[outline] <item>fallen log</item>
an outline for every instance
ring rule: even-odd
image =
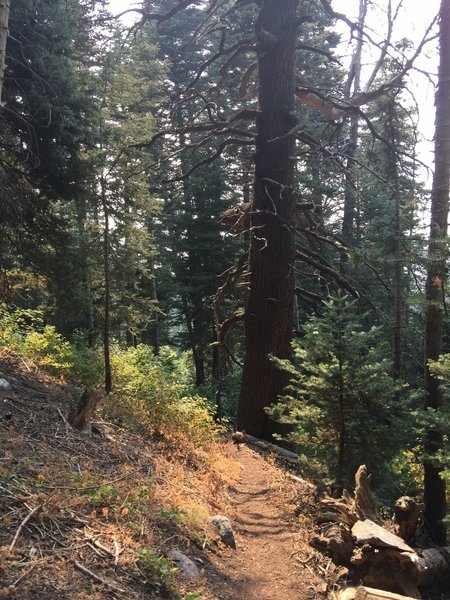
[[[450,577],[450,547],[419,550],[412,547],[403,538],[412,539],[423,506],[406,497],[401,498],[396,505],[399,516],[391,526],[396,532],[389,531],[383,524],[377,507],[370,493],[370,479],[363,465],[356,474],[356,486],[354,499],[346,491],[340,499],[326,498],[321,500],[317,512],[317,534],[311,540],[311,545],[328,554],[335,564],[347,566],[351,577],[360,581],[364,587],[376,592],[360,592],[359,600],[378,600],[387,599],[394,600],[395,594],[410,598],[420,598],[419,588],[440,584]],[[395,533],[403,533],[401,537]]]
[[[368,587],[362,586],[357,588],[355,596],[355,600],[414,600],[413,598],[406,596],[386,591]]]
[[[290,462],[298,463],[298,455],[290,451],[271,443],[261,440],[243,432],[235,432],[232,436],[233,443],[240,444],[244,443],[275,454]]]
[[[354,572],[364,585],[382,588],[395,593],[399,592],[415,598],[420,598],[419,588],[427,587],[441,583],[450,578],[450,547],[419,550],[414,549],[409,546],[399,537],[372,522],[367,520],[363,522],[357,522],[352,529],[352,534],[356,544],[350,561]]]
[[[450,546],[445,547],[440,547],[423,550],[411,556],[411,561],[414,567],[417,579],[417,585],[420,587],[426,587],[438,584],[450,578]]]

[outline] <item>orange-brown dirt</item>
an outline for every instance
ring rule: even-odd
[[[308,546],[308,535],[309,517],[295,517],[294,510],[296,506],[310,506],[314,489],[308,482],[293,485],[287,480],[284,472],[247,447],[230,449],[229,454],[239,465],[241,473],[235,484],[228,489],[233,508],[229,513],[234,526],[237,548],[225,550],[210,560],[214,568],[208,575],[217,600],[270,600],[274,599],[295,600],[318,597],[320,590],[325,591],[324,581],[314,573],[313,566],[317,564],[317,554]]]
[[[0,358],[0,375],[12,383],[12,390],[0,390],[0,598],[51,600],[105,600],[113,597],[129,599],[176,598],[192,600],[302,600],[327,597],[325,578],[334,567],[308,545],[315,500],[314,486],[306,481],[292,481],[273,457],[260,455],[246,446],[239,447],[228,441],[211,443],[199,450],[173,432],[152,437],[151,432],[126,427],[114,420],[106,405],[98,419],[100,435],[85,436],[72,429],[65,421],[74,389],[46,375],[16,357],[3,354]],[[171,563],[165,558],[174,547],[195,560],[200,569],[200,578],[185,581],[178,572],[171,574]],[[220,541],[208,518],[216,514],[228,515],[233,525],[236,541],[236,550],[227,547]]]

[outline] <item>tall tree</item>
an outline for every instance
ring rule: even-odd
[[[236,425],[249,433],[270,439],[274,426],[263,409],[273,403],[288,381],[285,373],[275,367],[269,358],[271,354],[281,359],[290,357],[293,322],[294,268],[295,249],[293,231],[284,225],[290,222],[294,205],[294,160],[295,139],[289,132],[299,123],[294,111],[296,39],[299,22],[297,14],[298,0],[286,0],[282,6],[275,0],[264,0],[255,23],[255,32],[259,82],[257,128],[252,226],[249,256],[250,286],[249,297],[245,312],[245,358]]]
[[[320,141],[306,132],[305,110],[299,112],[301,119],[294,113],[295,98],[317,110],[334,126],[336,122],[361,112],[362,107],[398,85],[423,47],[426,36],[410,58],[404,59],[393,77],[374,86],[372,75],[365,90],[351,90],[337,101],[335,89],[325,95],[316,80],[311,84],[301,77],[297,81],[295,72],[296,45],[306,46],[296,38],[301,26],[313,17],[314,9],[306,16],[301,16],[299,9],[310,11],[311,4],[297,0],[286,0],[282,3],[271,0],[260,0],[250,12],[248,0],[213,0],[206,6],[197,0],[164,3],[160,12],[149,12],[151,6],[142,10],[143,19],[153,19],[162,23],[191,4],[204,13],[203,23],[193,32],[193,39],[202,40],[217,36],[220,42],[217,52],[206,58],[191,81],[185,87],[185,94],[178,106],[194,97],[200,99],[197,117],[165,133],[172,136],[192,134],[204,136],[203,140],[189,141],[184,150],[201,152],[197,162],[182,177],[188,176],[195,169],[209,163],[235,145],[256,145],[255,170],[249,232],[250,242],[248,264],[240,263],[229,275],[235,282],[239,273],[249,275],[249,297],[244,315],[245,331],[245,359],[237,419],[237,425],[260,437],[270,437],[274,428],[263,409],[275,401],[287,382],[286,376],[269,363],[269,353],[281,358],[289,357],[293,326],[294,287],[294,261],[299,258],[318,272],[330,274],[348,290],[349,284],[317,251],[317,245],[296,247],[293,228],[294,205],[298,196],[294,188],[294,167],[297,140],[318,154],[333,158]],[[254,50],[258,61],[244,72],[239,87],[242,99],[256,72],[258,103],[251,102],[240,111],[241,103],[226,103],[221,91],[237,57]],[[253,36],[247,34],[236,42],[228,44],[229,14],[254,16]],[[344,15],[333,12],[328,0],[321,0],[321,5],[330,18],[339,18],[347,22],[353,30],[360,28]],[[391,44],[389,40],[380,46],[379,57],[373,71],[376,76]],[[201,151],[214,134],[217,136],[216,151],[202,158]],[[212,86],[206,85],[213,63],[218,63],[220,79]],[[301,225],[304,233],[309,225]],[[310,231],[309,241],[316,232]]]
[[[438,86],[436,96],[435,164],[430,209],[430,228],[426,290],[425,363],[425,408],[436,412],[442,404],[442,394],[438,378],[430,371],[429,364],[430,359],[436,361],[442,353],[443,316],[444,306],[444,282],[447,276],[446,263],[449,255],[446,247],[447,239],[450,179],[450,0],[442,0],[440,8],[440,61],[438,75]],[[446,492],[445,483],[441,475],[441,467],[437,463],[435,457],[442,443],[442,434],[435,428],[428,431],[425,443],[424,480],[425,522],[436,543],[444,546],[446,537],[446,528],[442,520],[446,513]]]
[[[119,30],[104,47],[99,58],[98,98],[99,104],[98,120],[96,125],[97,143],[90,151],[95,157],[92,195],[101,215],[103,259],[101,284],[104,358],[105,368],[105,389],[108,394],[112,385],[110,350],[114,312],[120,316],[116,331],[124,328],[128,343],[133,343],[138,327],[135,308],[140,303],[132,292],[139,287],[142,278],[150,278],[146,264],[153,251],[150,238],[147,234],[147,225],[155,213],[156,207],[151,197],[146,173],[147,151],[136,147],[143,139],[151,135],[153,121],[152,110],[159,95],[156,83],[164,74],[163,64],[156,59],[156,48],[149,40],[151,32],[144,28],[136,37],[132,46],[122,45]],[[152,304],[147,301],[145,320],[149,320]],[[113,312],[114,298],[119,308]]]
[[[2,92],[4,76],[6,55],[6,47],[9,30],[8,29],[10,6],[10,0],[0,0],[0,107],[2,104]]]

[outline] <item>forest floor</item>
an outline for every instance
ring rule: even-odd
[[[314,486],[306,482],[300,486],[287,484],[285,472],[274,463],[268,461],[246,446],[230,448],[229,455],[240,467],[241,473],[235,484],[230,487],[229,495],[234,507],[231,516],[236,534],[237,549],[221,553],[210,561],[216,569],[208,576],[216,598],[222,600],[270,600],[274,599],[295,600],[318,597],[321,592],[326,592],[326,583],[314,569],[324,560],[308,545],[311,523],[310,514],[313,500]],[[302,508],[308,515],[302,517],[298,516]]]
[[[85,600],[171,598],[190,600],[305,600],[330,597],[325,578],[333,568],[325,558],[308,545],[317,497],[313,484],[305,480],[293,480],[275,458],[225,440],[199,448],[173,434],[153,434],[121,422],[113,407],[105,407],[97,422],[100,434],[85,436],[72,429],[64,419],[78,391],[42,373],[17,357],[0,355],[0,376],[11,382],[12,390],[0,390],[0,599]],[[209,519],[216,514],[229,517],[235,533],[236,549],[225,546]],[[186,579],[167,557],[174,549],[182,552],[200,568],[198,576]]]

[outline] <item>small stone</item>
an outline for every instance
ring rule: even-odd
[[[196,564],[188,557],[178,550],[174,549],[169,553],[169,557],[177,568],[182,576],[188,579],[192,579],[200,577],[200,572]]]
[[[0,390],[4,390],[8,391],[12,390],[11,385],[6,379],[0,378]]]
[[[230,520],[225,516],[221,515],[217,515],[211,518],[211,522],[216,528],[222,541],[226,546],[236,549],[236,545],[235,538],[232,526]]]

